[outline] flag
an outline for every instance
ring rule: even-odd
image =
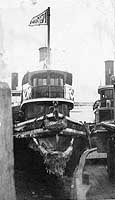
[[[47,25],[48,23],[48,9],[47,9],[40,14],[32,18],[30,22],[29,26],[34,26],[43,25]]]

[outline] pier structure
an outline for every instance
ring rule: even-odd
[[[85,150],[80,159],[79,164],[76,168],[73,175],[73,179],[71,187],[71,199],[74,200],[86,200],[86,198],[87,194],[90,189],[91,185],[89,183],[89,174],[83,169],[85,169],[86,161],[87,158],[89,154],[93,153],[91,152],[96,152],[97,150],[97,148],[92,148],[87,150]]]
[[[15,188],[14,179],[14,165],[13,146],[13,139],[12,120],[11,101],[11,92],[7,84],[2,82],[0,82],[0,200],[16,200]]]

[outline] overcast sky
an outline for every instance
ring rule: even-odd
[[[10,76],[11,72],[19,72],[19,78],[21,79],[25,72],[39,69],[39,53],[38,49],[42,46],[47,46],[47,26],[28,27],[28,25],[32,17],[44,11],[49,6],[51,9],[51,38],[52,60],[52,69],[66,70],[67,71],[72,72],[74,81],[75,99],[78,101],[94,101],[98,98],[97,89],[100,83],[104,85],[104,60],[113,59],[113,31],[114,23],[113,10],[111,0],[65,0],[50,0],[52,1],[44,0],[0,0],[0,19],[0,50],[3,54],[0,77],[1,79],[10,81]],[[31,3],[33,2],[38,2],[35,4]],[[2,67],[3,63],[5,67]]]

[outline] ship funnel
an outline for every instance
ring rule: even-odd
[[[112,75],[114,75],[114,61],[112,60],[108,60],[106,61],[105,62],[105,85],[111,85],[112,84],[112,80],[111,79]]]
[[[11,76],[11,88],[12,90],[16,90],[18,86],[18,73],[12,73]]]
[[[46,47],[42,47],[40,48],[39,49],[39,62],[47,60],[48,56],[48,48]]]
[[[49,56],[50,52],[48,51],[48,47],[43,47],[39,48],[39,61],[41,64],[43,68],[44,69],[45,69],[49,68],[50,60],[49,61]],[[51,52],[51,49],[50,50]]]

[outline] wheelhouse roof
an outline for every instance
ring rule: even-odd
[[[106,85],[104,86],[99,86],[98,89],[98,93],[99,93],[103,90],[109,89],[113,89],[113,85]]]
[[[63,75],[64,77],[72,80],[72,73],[66,72],[68,71],[54,70],[49,70],[45,69],[47,70],[40,70],[29,72],[27,72],[24,76],[22,80],[22,84],[24,84],[26,78],[27,78],[29,82],[31,78],[37,75],[53,74],[54,74],[58,76],[59,75]]]

